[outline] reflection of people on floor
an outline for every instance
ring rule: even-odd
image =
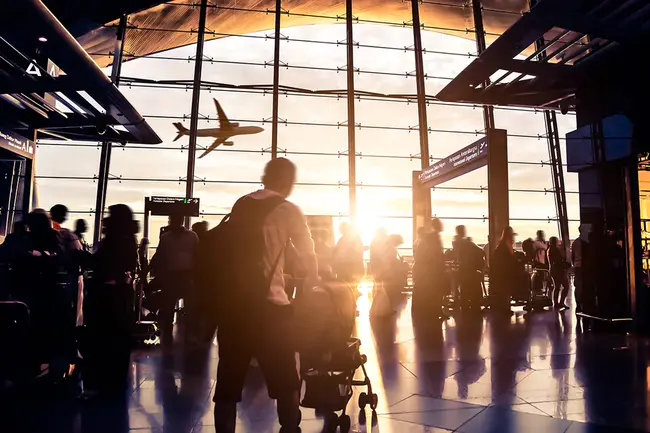
[[[156,400],[162,404],[164,419],[164,431],[172,433],[189,433],[194,425],[194,415],[202,411],[210,391],[210,383],[207,365],[208,357],[194,357],[190,362],[184,362],[180,377],[178,379],[173,371],[163,368],[161,364],[156,371],[155,380]]]
[[[510,404],[514,404],[517,399],[512,391],[517,381],[518,372],[526,370],[529,366],[525,351],[529,341],[530,323],[518,316],[513,324],[510,317],[493,316],[489,325],[490,351],[490,381],[492,385],[492,402],[498,402],[505,407]],[[502,431],[510,431],[508,425],[504,423]]]
[[[457,351],[461,369],[454,377],[457,382],[458,390],[458,397],[465,399],[469,397],[469,386],[479,380],[486,373],[486,361],[479,353],[482,339],[483,325],[483,319],[481,315],[477,314],[464,314],[458,318],[456,323],[457,331]]]
[[[448,354],[445,346],[445,342],[450,340],[448,335],[446,339],[443,335],[449,332],[450,327],[446,327],[443,332],[443,326],[431,326],[430,318],[423,314],[417,314],[412,317],[413,324],[414,342],[416,347],[415,358],[416,368],[423,373],[417,375],[419,379],[426,379],[425,385],[427,390],[430,395],[436,398],[442,397],[445,385],[445,380],[447,376],[447,364]]]

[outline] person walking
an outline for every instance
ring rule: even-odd
[[[575,299],[576,313],[579,313],[583,311],[583,302],[584,282],[585,278],[584,271],[586,262],[584,258],[588,255],[589,245],[589,231],[587,225],[579,225],[579,236],[572,244],[571,249],[572,261],[574,269],[574,273]]]
[[[414,285],[412,311],[414,315],[430,316],[437,319],[445,318],[443,311],[443,300],[448,291],[448,279],[447,279],[441,234],[443,230],[442,220],[434,217],[431,221],[431,232],[421,231],[414,253],[415,259],[413,274],[414,278]]]
[[[363,258],[363,245],[359,235],[349,223],[342,223],[339,228],[341,236],[333,250],[333,267],[339,281],[343,282],[352,286],[355,292],[358,293],[357,286],[363,277],[365,272]]]
[[[255,357],[264,375],[270,397],[277,400],[277,410],[282,433],[298,433],[301,415],[299,410],[300,382],[297,371],[293,334],[295,330],[291,303],[286,293],[284,279],[285,247],[290,241],[305,272],[305,289],[319,284],[317,257],[305,216],[297,206],[286,200],[292,191],[296,180],[296,166],[286,158],[275,158],[266,165],[262,181],[265,188],[240,198],[234,205],[227,224],[232,242],[231,253],[233,285],[223,297],[217,337],[219,345],[219,360],[214,398],[215,429],[217,433],[231,433],[235,431],[237,404],[242,399],[242,389],[251,358]]]
[[[458,273],[459,277],[462,309],[478,309],[480,312],[482,297],[482,281],[485,264],[483,250],[474,243],[471,239],[467,237],[466,227],[462,225],[456,227],[456,234],[454,242],[454,250],[459,266]]]
[[[548,256],[550,267],[550,273],[554,283],[553,303],[555,309],[560,310],[569,309],[565,302],[568,294],[569,289],[568,270],[570,266],[566,259],[564,251],[559,245],[559,241],[557,237],[550,237],[549,242]]]
[[[83,219],[77,219],[75,222],[75,230],[73,234],[76,236],[80,243],[82,251],[86,252],[90,252],[90,247],[87,242],[85,238],[85,233],[87,233],[88,227],[86,221]]]
[[[517,235],[511,227],[506,227],[503,231],[497,247],[493,253],[490,265],[490,292],[492,296],[491,310],[504,314],[511,315],[510,299],[512,294],[517,289],[513,285],[517,283],[517,280],[512,278],[512,271],[518,267],[517,260],[514,249],[515,236]]]
[[[150,266],[156,277],[162,280],[162,294],[159,318],[161,333],[161,343],[164,351],[169,351],[173,345],[173,329],[175,309],[178,301],[191,293],[193,281],[192,273],[199,245],[199,237],[195,232],[183,227],[184,219],[183,215],[174,214],[169,217],[169,223],[166,232],[162,235],[156,252],[152,258]]]
[[[105,217],[103,223],[104,236],[97,247],[92,260],[93,277],[84,306],[85,322],[90,339],[88,349],[85,353],[84,385],[89,396],[93,396],[97,394],[123,397],[129,370],[132,332],[132,326],[134,322],[134,291],[133,282],[138,266],[138,247],[135,235],[138,231],[138,222],[134,220],[132,211],[125,203],[109,206],[109,216]]]

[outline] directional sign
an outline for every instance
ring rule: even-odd
[[[0,130],[0,147],[11,151],[21,156],[31,159],[33,158],[35,150],[34,142],[16,134],[6,131]]]
[[[479,140],[460,150],[438,161],[422,171],[420,178],[420,182],[425,186],[432,187],[477,169],[487,164],[488,148],[487,136]]]
[[[171,215],[194,216],[199,216],[200,206],[200,202],[199,198],[168,197],[154,196],[149,200],[149,209],[152,215],[156,215],[167,216]]]

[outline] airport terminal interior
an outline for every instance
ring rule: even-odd
[[[219,309],[224,284],[245,248],[223,240],[238,198],[271,185],[271,165],[292,161],[295,172],[288,200],[300,207],[313,239],[320,281],[313,285],[297,263],[304,252],[291,225],[275,260],[267,258],[266,281],[272,288],[280,271],[296,334],[327,327],[312,338],[342,343],[321,352],[317,368],[303,341],[293,351],[300,382],[300,429],[281,423],[282,407],[268,393],[265,356],[252,356],[236,417],[236,432],[374,433],[650,432],[650,137],[647,126],[650,67],[642,60],[650,33],[650,6],[646,0],[119,0],[107,1],[25,0],[0,3],[5,19],[0,31],[0,432],[167,433],[232,432],[220,425],[217,372],[230,314]],[[159,248],[162,237],[190,230],[197,246],[186,269],[163,269],[161,257],[176,257],[173,267],[187,259],[180,250]],[[122,359],[126,383],[111,375]],[[248,333],[237,330],[234,339],[247,342]]]

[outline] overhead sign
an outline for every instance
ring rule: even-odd
[[[149,199],[149,210],[152,215],[167,216],[171,215],[194,216],[199,216],[200,210],[200,202],[199,198],[167,197],[154,196]]]
[[[432,187],[477,169],[487,164],[488,148],[488,144],[487,137],[484,137],[462,149],[438,161],[422,171],[420,178],[420,182],[427,187]]]
[[[8,131],[0,130],[0,148],[6,149],[26,158],[32,159],[35,151],[35,146],[34,142],[26,138]]]

